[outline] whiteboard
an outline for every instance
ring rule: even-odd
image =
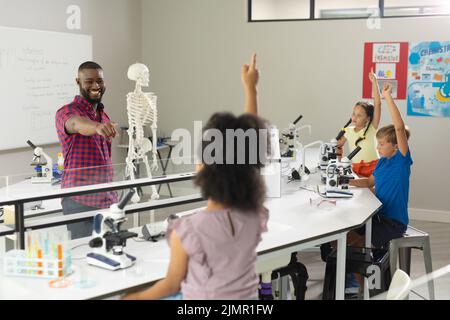
[[[71,102],[79,90],[75,82],[79,65],[85,61],[92,60],[92,36],[85,35],[3,27],[0,28],[0,150],[14,149],[27,146],[26,141],[30,140],[36,145],[40,145],[58,142],[55,126],[55,113],[62,106]]]

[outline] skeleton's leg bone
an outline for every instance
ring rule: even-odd
[[[134,165],[132,157],[127,157],[126,160],[126,174],[125,172],[126,177],[130,177],[131,180],[135,180],[135,165]]]
[[[126,159],[126,166],[125,175],[126,177],[130,177],[130,180],[135,180],[135,175],[136,167],[139,164],[137,163],[139,159],[137,157],[135,150],[135,146],[134,139],[130,137],[129,147],[128,151],[128,155]],[[135,192],[131,200],[133,204],[134,203],[138,203],[140,200],[140,196],[138,195],[138,191],[135,187]],[[134,224],[136,227],[136,223],[139,223],[139,218],[138,214],[140,213],[135,213],[134,216]],[[136,162],[136,166],[135,165]]]
[[[157,139],[158,141],[157,133],[157,129],[156,120],[154,120],[151,126],[153,139],[153,147],[152,151],[153,155],[152,170],[156,171],[158,169],[157,154]]]
[[[148,161],[148,157],[146,156],[144,156],[143,160],[145,164],[147,172],[148,177],[151,178],[152,178],[152,175],[150,167]],[[155,185],[151,185],[152,192],[151,197],[152,201],[153,200],[159,199],[159,195],[157,192]]]

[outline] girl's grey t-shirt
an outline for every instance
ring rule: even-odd
[[[260,212],[243,212],[233,209],[226,209],[217,211],[199,211],[192,215],[170,221],[166,236],[169,242],[171,233],[174,229],[181,240],[182,245],[189,257],[187,275],[181,286],[183,299],[201,299],[206,300],[233,299],[257,299],[259,278],[256,273],[256,248],[261,239],[261,234],[267,231],[268,211],[265,209]]]

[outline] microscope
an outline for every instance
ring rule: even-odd
[[[111,270],[116,270],[130,267],[136,261],[135,257],[125,253],[123,249],[126,245],[126,240],[137,236],[137,234],[126,230],[120,230],[121,224],[126,221],[124,208],[134,195],[135,189],[130,189],[129,191],[119,203],[111,205],[109,212],[100,213],[96,214],[94,218],[92,238],[88,245],[94,249],[87,254],[87,263],[92,265]]]
[[[322,194],[322,196],[330,198],[348,198],[353,196],[353,193],[349,191],[349,181],[354,178],[352,170],[352,164],[351,159],[362,149],[358,145],[347,157],[343,157],[340,161],[334,159],[330,161],[325,171],[326,175],[326,179],[325,194]]]
[[[328,143],[322,143],[319,150],[319,168],[321,171],[321,179],[324,184],[326,181],[326,176],[325,172],[330,161],[337,159],[337,154],[338,142],[346,132],[346,128],[351,124],[351,118],[340,131],[337,136]]]
[[[150,223],[143,226],[142,228],[142,232],[143,238],[147,241],[157,242],[159,238],[160,238],[164,237],[170,221],[174,220],[179,218],[179,216],[175,214],[170,214],[167,218],[163,220],[158,222],[152,221],[152,217],[151,215]]]
[[[301,149],[300,137],[299,132],[303,129],[308,128],[311,136],[311,125],[305,125],[298,127],[296,125],[302,118],[304,116],[300,115],[297,119],[295,119],[293,123],[289,124],[288,128],[283,129],[281,133],[281,137],[279,140],[280,145],[281,157],[290,158],[294,157],[296,150]]]
[[[36,166],[37,172],[37,177],[31,177],[31,183],[51,183],[53,178],[53,163],[51,158],[45,153],[41,147],[37,147],[29,140],[27,140],[27,144],[34,150],[34,156],[31,165]],[[45,161],[42,161],[42,157],[44,157]]]
[[[319,150],[319,166],[320,170],[325,171],[329,163],[331,160],[335,160],[337,157],[336,151],[337,147],[337,140],[333,138],[330,142],[326,143],[322,143]]]
[[[307,169],[305,157],[306,159],[306,150],[311,147],[315,145],[321,145],[324,143],[323,142],[319,140],[313,142],[306,145],[301,148],[302,156],[302,160],[298,170],[293,168],[291,169],[291,173],[288,179],[289,182],[292,181],[296,180],[301,181],[305,181],[309,179],[310,170],[308,168]]]

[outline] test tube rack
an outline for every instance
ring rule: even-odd
[[[60,278],[66,276],[71,273],[71,258],[70,254],[65,254],[61,260],[53,257],[33,258],[28,257],[25,250],[11,250],[6,253],[3,258],[4,262],[4,276],[15,276],[52,279]]]

